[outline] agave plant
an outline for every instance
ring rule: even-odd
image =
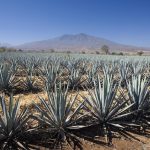
[[[14,63],[12,65],[6,64],[0,65],[0,90],[6,93],[12,92],[14,88],[18,85],[19,80],[16,79],[15,76],[16,67]]]
[[[97,123],[100,127],[100,129],[105,137],[106,142],[109,144],[111,144],[112,140],[112,129],[117,129],[118,132],[125,132],[123,130],[127,124],[124,120],[128,117],[130,117],[130,111],[129,111],[133,104],[127,105],[127,100],[121,101],[120,100],[115,98],[117,93],[117,90],[118,88],[116,84],[113,84],[112,76],[105,76],[102,81],[102,83],[98,75],[96,82],[99,84],[95,85],[95,89],[94,92],[90,92],[91,98],[88,98],[87,101],[88,105],[85,105],[86,110],[91,113],[91,114],[95,119],[96,125]]]
[[[58,72],[60,67],[59,64],[55,63],[56,64],[51,63],[50,64],[48,60],[44,66],[44,70],[42,72],[42,77],[44,81],[46,88],[50,90],[48,91],[52,91],[54,88],[54,86],[57,82],[58,84],[58,75],[59,77]]]
[[[128,67],[126,62],[121,62],[119,68],[121,78],[120,83],[121,87],[126,87],[127,85],[126,80],[127,82],[128,77],[128,73],[129,67]]]
[[[88,78],[83,78],[82,75],[78,69],[76,69],[72,68],[71,73],[69,76],[69,89],[74,90],[78,89],[83,88],[83,84],[87,79]]]
[[[132,63],[131,66],[132,71],[135,76],[139,74],[142,74],[143,69],[143,65],[138,63],[139,62],[134,62],[136,63]]]
[[[111,67],[113,68],[110,68],[109,65],[104,64],[102,68],[104,76],[104,78],[108,78],[109,79],[110,78],[112,80],[114,76],[115,68]]]
[[[24,110],[20,110],[20,102],[19,98],[14,104],[14,100],[12,94],[9,99],[8,108],[4,96],[0,96],[0,104],[2,112],[0,114],[0,146],[2,150],[6,150],[13,149],[17,150],[18,149],[22,149],[26,150],[25,142],[23,138],[30,130],[27,125],[27,124],[29,120],[30,116],[28,112],[28,108],[24,108]]]
[[[82,58],[79,62],[78,69],[79,69],[81,74],[86,75],[88,73],[89,67],[89,63],[83,59],[82,61]]]
[[[128,88],[129,94],[131,98],[135,104],[136,108],[134,109],[142,109],[145,103],[147,105],[146,103],[149,102],[147,98],[148,98],[149,91],[148,88],[148,83],[146,78],[142,79],[142,78],[141,74],[140,74],[136,76],[134,75],[133,74],[131,81],[129,81],[127,85],[129,86],[127,86]]]
[[[137,111],[135,119],[137,119],[134,121],[139,121],[143,124],[145,124],[145,123],[149,125],[150,125],[150,119],[149,115],[146,114],[149,114],[150,110],[150,103],[149,94],[149,90],[148,88],[149,84],[146,78],[143,79],[141,74],[139,74],[135,76],[135,75],[132,76],[131,81],[129,81],[127,85],[129,93],[129,96],[131,100],[132,102],[133,100],[134,106],[132,109],[132,111]]]
[[[90,88],[94,87],[94,83],[97,72],[98,68],[98,64],[96,63],[94,63],[88,71],[87,74],[88,81],[87,79],[88,82],[87,87]]]
[[[25,74],[23,74],[23,77],[20,83],[20,87],[22,91],[23,88],[23,91],[34,92],[38,92],[42,90],[42,86],[39,84],[40,80],[40,77],[36,76],[35,71],[35,67],[36,63],[35,65],[31,60],[31,62],[28,60],[25,61],[24,59],[24,63],[25,67],[23,70]]]
[[[86,115],[80,115],[80,111],[83,105],[84,101],[77,106],[75,109],[75,105],[77,105],[77,95],[72,99],[68,100],[67,98],[68,94],[68,87],[65,91],[61,89],[61,82],[58,89],[57,89],[55,84],[55,92],[50,93],[48,89],[48,99],[47,103],[46,100],[42,98],[40,98],[42,106],[41,108],[40,105],[36,104],[35,105],[36,108],[39,113],[33,117],[39,121],[40,126],[50,134],[52,139],[53,138],[56,139],[53,145],[55,146],[63,142],[67,142],[70,143],[70,139],[74,141],[74,140],[79,142],[77,138],[73,135],[71,131],[75,129],[76,130],[84,127],[83,125],[79,125],[78,122],[82,121],[80,120]]]

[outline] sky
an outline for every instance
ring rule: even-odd
[[[0,42],[4,42],[9,43],[13,45],[17,45],[28,42],[50,39],[51,38],[60,36],[64,34],[74,34],[83,33],[93,35],[99,37],[105,38],[119,43],[130,45],[141,46],[146,47],[150,47],[150,0],[0,0]]]

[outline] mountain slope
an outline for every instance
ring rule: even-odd
[[[67,34],[59,37],[47,40],[39,41],[29,43],[21,44],[23,45],[16,46],[16,48],[26,50],[48,50],[53,49],[57,51],[94,51],[98,50],[104,45],[110,46],[109,47],[111,51],[125,51],[142,50],[148,50],[145,48],[140,48],[133,46],[129,46],[116,43],[102,38],[96,37],[82,33],[79,34],[73,35],[71,35]]]

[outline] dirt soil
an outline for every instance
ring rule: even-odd
[[[83,146],[85,150],[150,150],[150,140],[148,138],[142,137],[141,139],[143,140],[140,142],[133,140],[132,141],[123,139],[113,139],[113,145],[111,146],[104,145],[92,143],[92,142],[85,141],[83,145],[85,146]],[[144,143],[141,142],[144,141]]]
[[[125,139],[124,137],[118,138],[113,138],[113,144],[112,146],[108,146],[104,141],[106,141],[101,137],[95,137],[91,140],[92,139],[88,140],[85,138],[80,138],[81,141],[83,146],[83,150],[150,150],[150,136],[148,137],[137,135],[133,135],[140,140],[140,141],[132,139],[133,140]],[[42,98],[47,99],[47,96],[45,92],[39,92],[41,93],[33,94],[34,93],[22,94],[16,95],[13,97],[17,99],[18,97],[22,100],[21,103],[22,106],[26,105],[27,106],[31,105],[33,101],[36,103],[40,103],[39,97],[44,97]],[[79,101],[83,99],[82,98],[80,95],[88,95],[87,92],[80,92],[78,99]],[[46,148],[40,148],[40,150],[49,150]],[[77,93],[72,93],[69,95],[75,96],[76,94]],[[67,148],[66,148],[66,150],[71,150]]]

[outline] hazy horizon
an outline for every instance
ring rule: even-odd
[[[76,34],[83,33],[98,37],[104,38],[121,44],[137,46],[144,47],[150,47],[150,32],[149,28],[150,24],[150,0],[114,0],[116,1],[108,0],[60,0],[62,1],[56,0],[21,0],[14,0],[11,2],[8,0],[0,0],[1,3],[0,8],[0,43],[8,43],[13,45],[17,45],[29,42],[51,39],[51,38],[58,37],[65,34]]]

